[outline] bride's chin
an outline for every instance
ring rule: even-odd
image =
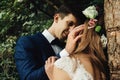
[[[63,33],[62,36],[65,38],[67,38],[68,33],[67,35],[67,33]]]

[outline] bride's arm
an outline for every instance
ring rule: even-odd
[[[63,70],[58,68],[54,65],[53,72],[53,80],[71,80],[67,72]]]

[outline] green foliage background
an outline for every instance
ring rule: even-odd
[[[68,1],[62,0],[0,0],[0,80],[19,80],[18,74],[15,66],[14,57],[13,59],[14,53],[14,49],[17,39],[21,36],[27,35],[31,35],[37,32],[42,31],[46,28],[47,28],[51,25],[52,21],[52,17],[54,12],[60,4],[62,4]],[[82,1],[80,0],[76,0],[76,2],[72,0],[69,0],[70,3],[80,3],[80,5],[86,4],[92,1],[94,1],[92,0],[86,0]],[[101,1],[103,0],[93,0],[98,2]],[[57,6],[54,6],[55,5]]]
[[[19,80],[17,71],[15,66],[14,57],[13,59],[14,53],[14,49],[17,39],[21,36],[26,35],[30,35],[35,33],[41,31],[51,25],[52,20],[51,19],[52,17],[46,14],[39,9],[43,8],[46,9],[47,4],[41,6],[37,6],[41,3],[40,2],[39,0],[33,0],[33,2],[29,0],[1,0],[0,3],[0,80]]]

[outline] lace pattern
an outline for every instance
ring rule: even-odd
[[[56,67],[65,71],[66,71],[72,80],[93,80],[93,79],[92,75],[88,72],[85,70],[87,69],[85,69],[83,64],[80,64],[80,63],[79,59],[76,63],[76,60],[73,58],[67,57],[63,57],[59,59],[54,63]]]

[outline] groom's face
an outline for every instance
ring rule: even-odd
[[[67,37],[71,29],[72,29],[76,26],[77,22],[77,20],[72,14],[68,14],[68,15],[63,18],[64,19],[60,18],[58,20],[57,26],[55,31],[57,38],[61,40],[65,40]]]

